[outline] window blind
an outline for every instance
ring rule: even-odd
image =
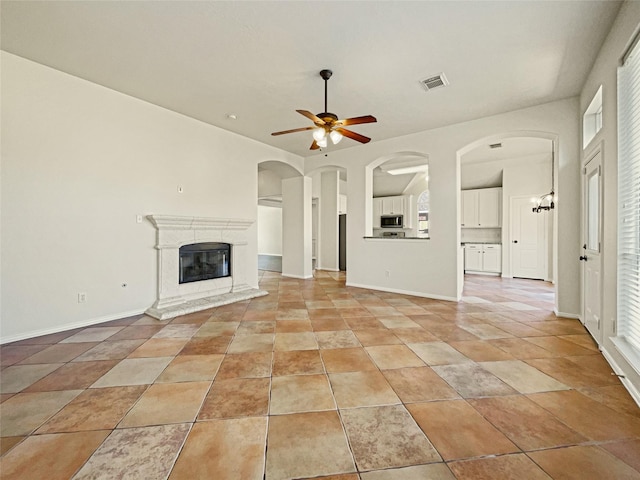
[[[618,70],[618,280],[618,332],[636,352],[640,352],[640,43],[636,43],[625,58],[624,63]]]

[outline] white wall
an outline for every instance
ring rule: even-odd
[[[321,188],[319,216],[319,247],[320,251],[318,268],[333,271],[338,271],[339,267],[338,262],[338,228],[339,190],[339,172],[335,170],[331,171],[325,171],[321,173]]]
[[[301,158],[2,51],[1,93],[2,97],[2,207],[1,330],[3,342],[142,312],[156,299],[156,269],[155,230],[147,220],[136,224],[136,215],[165,214],[256,219],[257,209],[257,162],[276,159],[301,168]],[[247,264],[249,285],[257,286],[257,228],[250,227]],[[77,293],[87,293],[87,303],[77,304]],[[180,185],[185,193],[177,193]]]
[[[258,254],[269,255],[282,255],[282,208],[258,205],[257,218],[258,242]]]
[[[304,171],[310,171],[328,164],[340,165],[346,167],[349,195],[349,204],[347,249],[350,257],[346,283],[388,290],[403,291],[426,296],[454,299],[458,297],[458,246],[460,242],[459,214],[459,195],[460,181],[458,151],[477,140],[507,132],[545,132],[558,136],[558,193],[561,199],[555,213],[560,218],[557,299],[559,311],[575,314],[579,313],[579,267],[574,260],[579,242],[579,229],[578,114],[578,100],[572,98],[464,123],[381,141],[333,152],[327,158],[323,154],[307,158]],[[389,240],[367,240],[362,237],[371,234],[371,168],[404,151],[420,152],[429,156],[431,210],[430,215],[430,239],[409,241]]]
[[[636,392],[640,391],[640,377],[617,351],[611,340],[616,335],[617,301],[617,162],[618,155],[617,146],[617,70],[620,60],[640,23],[640,2],[628,1],[622,5],[612,29],[604,43],[584,86],[580,99],[580,119],[600,86],[603,86],[603,128],[580,154],[583,161],[588,157],[596,145],[602,144],[603,185],[603,226],[602,253],[603,261],[602,282],[604,289],[602,302],[603,334],[602,344],[604,351],[618,366],[626,376],[628,382],[635,386]]]
[[[268,170],[258,170],[258,198],[273,197],[277,197],[282,195],[282,177],[275,172]]]
[[[312,182],[311,178],[299,176],[282,180],[283,201],[282,206],[282,222],[283,226],[282,235],[283,248],[282,267],[282,275],[302,279],[312,278]]]

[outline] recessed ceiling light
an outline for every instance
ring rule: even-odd
[[[226,118],[232,120],[237,120],[237,115],[235,114],[228,114],[227,113]]]

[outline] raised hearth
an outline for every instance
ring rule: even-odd
[[[157,229],[158,271],[158,290],[156,302],[146,311],[147,315],[162,320],[268,294],[267,292],[250,287],[246,282],[246,262],[247,230],[254,222],[250,220],[158,215],[151,215],[147,217]],[[180,284],[180,246],[214,243],[227,244],[230,250],[231,275]]]

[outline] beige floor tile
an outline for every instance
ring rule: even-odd
[[[31,436],[7,454],[2,460],[1,477],[6,480],[46,479],[51,480],[66,480],[72,477],[75,473],[95,451],[108,435],[109,431],[83,432]]]
[[[235,334],[240,322],[208,322],[203,324],[200,328],[194,335],[195,338],[203,337],[218,336],[231,336]]]
[[[478,364],[483,368],[491,373],[521,393],[533,393],[549,391],[568,390],[568,386],[541,372],[535,368],[519,360],[509,360],[507,361],[485,362]]]
[[[110,429],[113,429],[146,390],[146,386],[128,386],[85,390],[49,420],[38,430],[37,434]]]
[[[11,393],[17,393],[23,390],[62,366],[62,363],[57,363],[53,364],[19,365],[10,366],[2,370],[0,377],[0,392],[4,394]]]
[[[274,351],[312,350],[318,349],[318,344],[315,335],[311,332],[302,332],[298,333],[277,333],[275,336]]]
[[[470,362],[471,360],[446,343],[444,342],[431,342],[427,343],[408,344],[408,347],[421,359],[428,365],[432,366],[439,365],[446,365]]]
[[[387,345],[402,344],[402,342],[391,330],[376,328],[368,328],[364,329],[354,330],[354,333],[363,346]]]
[[[397,315],[399,316],[383,317],[378,316],[377,318],[386,328],[390,329],[419,328],[421,326],[409,318],[401,315]]]
[[[376,365],[382,370],[410,367],[417,367],[424,366],[424,362],[419,358],[405,345],[383,345],[379,346],[374,346],[366,347],[365,349]]]
[[[309,320],[285,320],[281,321],[276,321],[275,333],[290,333],[309,332],[313,331],[311,323]]]
[[[271,391],[270,414],[274,415],[292,413],[331,410],[336,408],[332,393],[327,376],[323,375],[303,375],[275,377],[272,381]]]
[[[2,403],[0,410],[0,436],[4,437],[28,435],[77,396],[82,393],[82,390],[66,390],[68,391],[52,392],[20,393],[14,396]]]
[[[517,393],[515,390],[490,373],[475,363],[463,363],[455,365],[444,365],[431,367],[440,376],[460,394],[464,398],[492,396],[509,395]]]
[[[336,411],[301,413],[289,415],[276,416],[270,417],[268,430],[269,446],[267,451],[266,472],[266,480],[281,480],[295,478],[314,477],[355,472],[355,466],[340,420]]]
[[[121,326],[118,326],[116,327],[94,327],[86,328],[75,334],[60,341],[60,343],[71,343],[94,342],[100,342],[105,340],[117,333],[125,327]]]
[[[483,340],[495,339],[504,338],[510,338],[514,336],[511,334],[493,325],[485,324],[472,324],[470,325],[461,325],[461,329],[462,328],[470,333]]]
[[[97,342],[92,342],[86,343],[78,343],[58,344],[49,346],[43,350],[21,361],[19,365],[38,364],[42,364],[65,363],[70,361],[89,350],[98,344]]]
[[[403,403],[411,403],[460,398],[460,395],[429,367],[414,367],[382,371],[383,374]]]
[[[616,457],[596,446],[574,446],[572,447],[532,452],[527,455],[554,478],[560,478],[570,480],[585,480],[585,472],[589,472],[587,477],[595,479],[640,480],[640,473]]]
[[[496,480],[498,477],[501,480],[552,480],[549,476],[524,454],[515,454],[489,458],[453,462],[448,464],[458,480]]]
[[[126,358],[129,354],[141,345],[146,341],[143,337],[139,339],[111,340],[103,342],[97,345],[83,354],[77,357],[72,361],[76,362],[110,360],[118,360]]]
[[[433,446],[425,436],[413,419],[402,405],[387,406],[342,410],[341,414],[358,469],[362,471],[386,468],[410,466],[440,461],[440,457]]]
[[[568,426],[577,432],[593,440],[601,441],[640,437],[640,419],[636,417],[615,411],[598,402],[587,397],[574,390],[532,394],[527,397],[557,417]]]
[[[379,370],[363,348],[346,348],[344,349],[329,349],[321,350],[321,355],[327,372],[332,373],[338,373],[358,371],[364,371]]]
[[[402,403],[380,371],[370,371],[339,373],[329,374],[331,384],[338,407],[342,409],[365,406],[373,406],[386,405]]]
[[[217,378],[221,379],[232,378],[252,378],[267,377],[271,376],[272,352],[250,352],[252,353],[232,354],[226,355],[217,374]]]
[[[555,357],[555,355],[551,352],[523,339],[515,338],[508,338],[504,339],[489,340],[490,344],[508,353],[517,359],[534,359]]]
[[[236,335],[229,346],[227,353],[268,352],[273,351],[274,338],[275,334],[248,334],[246,335]]]
[[[580,365],[565,358],[554,358],[552,359],[530,359],[525,361],[530,365],[563,383],[573,388],[590,387],[594,387],[618,384],[619,380],[608,372],[600,372],[592,368]]]
[[[181,355],[208,355],[223,354],[227,352],[232,338],[231,336],[219,336],[195,337],[195,336],[188,340],[188,341],[180,352]]]
[[[18,436],[14,437],[0,437],[0,456],[2,456],[27,437],[24,436]]]
[[[250,417],[244,418],[209,421],[195,424],[192,429],[173,469],[170,476],[170,480],[189,480],[202,478],[221,479],[234,478],[250,480],[262,480],[264,471],[266,443],[267,417]]]
[[[572,430],[554,416],[524,396],[507,396],[467,400],[471,405],[521,449],[527,451],[570,445],[589,441],[585,437]]]
[[[152,358],[142,358],[124,359],[94,383],[91,388],[100,388],[118,386],[152,384],[160,374],[174,358],[172,357],[154,357]]]
[[[167,367],[156,380],[155,383],[162,383],[185,382],[213,380],[225,355],[215,354],[213,355],[179,355],[173,359]]]
[[[151,385],[139,399],[118,425],[118,428],[149,426],[162,424],[181,423],[193,422],[212,383],[207,381],[205,382],[188,382]]]
[[[187,342],[189,339],[171,338],[153,338],[148,340],[129,355],[128,358],[143,358],[154,357],[173,356],[177,355]]]
[[[319,374],[325,372],[319,351],[315,350],[297,351],[292,351],[274,352],[273,357],[273,376]]]
[[[118,360],[103,360],[105,361],[82,362],[76,362],[68,363],[57,369],[42,379],[36,382],[23,391],[26,392],[55,391],[83,389],[87,388],[117,364]]]
[[[236,332],[237,335],[253,334],[268,333],[275,333],[275,327],[276,323],[275,320],[262,320],[260,321],[243,321],[238,328]]]
[[[186,324],[169,324],[156,333],[153,338],[183,338],[190,339],[198,330],[201,326],[200,325]]]
[[[168,476],[189,431],[191,425],[185,424],[176,424],[137,428],[122,429],[113,431],[73,478],[77,480],[86,480],[98,478],[118,478],[125,471],[128,478],[164,478]]]
[[[524,339],[555,354],[563,356],[586,355],[593,355],[596,353],[591,349],[585,348],[574,343],[554,336],[538,336]]]
[[[470,359],[477,362],[510,360],[514,357],[506,352],[484,341],[461,341],[457,342],[451,342],[448,344]]]
[[[341,330],[337,331],[316,331],[315,334],[319,347],[323,349],[349,348],[352,347],[360,347],[361,345],[359,341],[352,331],[348,330]]]
[[[265,415],[268,413],[269,401],[270,378],[253,378],[245,379],[239,378],[237,379],[215,380],[206,397],[198,416],[198,420]]]
[[[388,469],[361,473],[361,480],[423,480],[427,479],[432,480],[455,480],[455,478],[445,463],[436,463],[435,464],[412,466],[408,467]]]
[[[489,455],[496,455],[510,453],[519,451],[515,445],[464,400],[452,400],[435,402],[411,404],[406,407],[441,455],[447,461]]]

